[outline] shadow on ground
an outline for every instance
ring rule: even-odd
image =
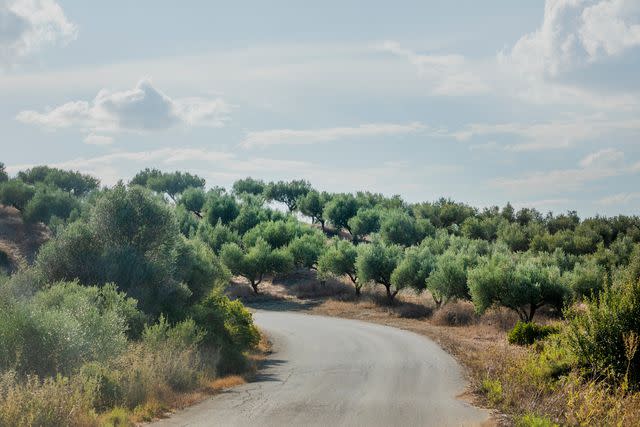
[[[324,301],[320,300],[304,300],[282,299],[275,299],[271,300],[265,299],[259,300],[243,300],[243,304],[247,307],[254,309],[269,311],[304,311],[309,310],[319,305]]]

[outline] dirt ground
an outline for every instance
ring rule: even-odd
[[[24,223],[19,211],[12,207],[0,205],[0,251],[6,254],[11,265],[11,270],[15,270],[18,267],[32,262],[39,248],[50,236],[49,230],[43,224],[36,224],[30,225]]]

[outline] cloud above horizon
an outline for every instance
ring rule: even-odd
[[[381,123],[372,123],[351,127],[341,127],[314,129],[303,129],[299,130],[289,129],[277,129],[247,132],[246,136],[240,145],[246,149],[260,147],[262,148],[275,145],[302,145],[333,141],[345,138],[353,138],[374,137],[405,134],[421,132],[427,128],[424,124],[416,122],[405,124]]]
[[[39,126],[48,130],[64,128],[76,128],[84,132],[91,132],[84,141],[91,144],[106,143],[108,137],[93,134],[97,132],[143,132],[163,130],[180,125],[189,127],[196,126],[222,127],[228,119],[231,108],[222,98],[202,98],[194,97],[173,99],[154,87],[150,80],[142,79],[133,89],[117,92],[111,92],[105,89],[100,90],[92,101],[71,101],[43,112],[28,109],[17,114],[16,119],[22,123]]]
[[[52,0],[0,0],[0,68],[11,67],[21,58],[38,50],[47,45],[65,44],[73,40],[77,37],[78,30],[76,25],[68,20],[59,4]]]
[[[628,49],[640,46],[640,24],[632,21],[640,18],[640,3],[635,0],[546,0],[543,21],[538,29],[521,37],[509,52],[501,52],[500,59],[505,62],[510,62],[523,72],[554,77],[564,72],[620,54]]]

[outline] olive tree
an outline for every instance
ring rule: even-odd
[[[269,212],[264,208],[255,204],[243,202],[240,206],[238,214],[232,224],[232,225],[239,234],[243,235],[248,231],[258,225],[258,224],[269,220]]]
[[[178,203],[188,210],[194,214],[199,218],[203,218],[202,212],[207,198],[206,194],[202,188],[191,187],[185,190],[182,194],[180,198]]]
[[[295,238],[288,244],[288,249],[292,256],[294,261],[294,264],[300,267],[305,267],[313,270],[317,270],[317,265],[319,257],[321,256],[325,249],[325,237],[321,232],[317,231],[317,232],[305,234]]]
[[[605,269],[597,264],[593,258],[576,263],[573,270],[564,274],[565,283],[571,288],[575,296],[579,298],[592,297],[598,294],[604,288],[606,279],[606,273]]]
[[[207,195],[203,208],[205,219],[212,225],[216,225],[219,221],[223,224],[228,224],[235,220],[239,214],[240,209],[237,202],[233,196],[226,194],[218,194],[214,191],[210,191]]]
[[[233,193],[239,195],[243,194],[262,195],[266,187],[265,183],[261,180],[257,180],[249,177],[235,181],[232,187]]]
[[[312,231],[309,227],[305,227],[296,220],[290,218],[286,220],[267,221],[262,222],[250,230],[246,232],[242,239],[246,247],[255,245],[259,239],[264,239],[272,248],[281,248],[287,246],[294,238]]]
[[[321,193],[314,190],[312,190],[298,200],[298,207],[301,213],[311,218],[312,223],[319,223],[324,231],[326,219],[323,215],[324,208],[330,197],[325,191]]]
[[[511,255],[497,252],[468,272],[468,280],[470,293],[477,312],[481,314],[492,306],[503,306],[516,312],[522,321],[530,322],[539,308],[549,304],[557,309],[561,309],[568,294],[568,290],[561,280],[560,271],[557,267],[543,265],[536,259],[529,256],[525,257],[515,258]]]
[[[402,248],[396,245],[388,245],[382,242],[376,241],[375,242],[358,246],[356,262],[356,270],[358,279],[362,284],[372,282],[385,286],[388,302],[392,303],[399,290],[398,288],[392,290],[393,284],[391,280],[391,276],[401,260],[403,253]]]
[[[167,195],[173,202],[177,202],[177,196],[189,188],[204,188],[205,184],[205,180],[195,175],[178,171],[174,172],[166,173],[156,169],[149,169],[147,168],[134,176],[130,182],[130,185],[138,185],[146,187],[158,193]]]
[[[345,229],[351,233],[351,230],[348,221],[357,214],[358,208],[358,203],[354,196],[350,194],[340,194],[333,197],[325,206],[323,213],[324,217],[329,220],[336,230]]]
[[[253,246],[245,250],[235,243],[228,243],[224,245],[221,250],[221,258],[225,264],[233,274],[241,276],[248,280],[255,294],[259,293],[259,286],[262,282],[265,275],[283,273],[287,272],[293,267],[293,258],[291,254],[284,249],[277,249],[273,250],[265,240],[259,239]]]
[[[375,208],[362,208],[358,210],[356,215],[348,220],[348,225],[353,237],[353,241],[356,242],[368,235],[377,232],[380,228],[380,211]]]
[[[451,300],[462,299],[469,299],[469,292],[467,282],[467,274],[469,266],[473,261],[464,251],[451,250],[447,250],[436,259],[433,271],[427,280],[427,288],[431,294],[437,307]]]
[[[289,182],[281,181],[274,183],[270,183],[266,188],[264,192],[266,198],[271,201],[277,201],[286,205],[291,213],[298,208],[298,200],[302,197],[306,196],[312,189],[311,185],[308,181],[302,180],[293,180]]]
[[[391,284],[398,290],[409,287],[420,291],[426,288],[426,282],[434,268],[435,264],[435,257],[427,247],[411,247],[406,249],[402,259],[394,270],[391,276]]]
[[[56,168],[52,168],[47,166],[37,166],[18,173],[18,178],[24,182],[30,184],[43,184],[55,187],[66,192],[72,193],[76,196],[82,196],[98,188],[99,184],[99,180],[92,176],[73,171],[68,171]]]
[[[423,236],[421,234],[415,219],[403,211],[397,210],[392,210],[383,215],[380,221],[380,235],[385,242],[389,244],[395,244],[403,246],[410,246],[422,240]]]
[[[355,291],[357,296],[361,295],[362,282],[358,281],[356,269],[355,265],[357,256],[357,251],[355,246],[349,242],[338,238],[333,238],[324,252],[318,259],[318,273],[321,278],[326,278],[332,276],[339,277],[345,275],[349,278],[355,287]]]
[[[231,242],[240,244],[241,240],[237,232],[227,225],[223,224],[220,222],[213,226],[205,221],[199,223],[195,236],[206,244],[218,255],[223,245]]]

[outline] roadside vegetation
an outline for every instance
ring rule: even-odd
[[[204,180],[190,173],[143,170],[128,183],[101,189],[95,177],[40,166],[11,177],[0,174],[0,203],[19,210],[25,223],[44,223],[52,233],[30,265],[13,266],[10,253],[0,260],[12,274],[0,279],[0,371],[0,425],[55,424],[63,414],[76,413],[78,426],[134,415],[139,420],[162,412],[176,395],[197,389],[220,375],[246,373],[248,354],[261,339],[238,295],[247,303],[270,300],[274,284],[281,283],[299,298],[331,297],[334,314],[355,316],[358,311],[375,320],[380,312],[402,320],[399,326],[433,335],[469,368],[477,399],[506,415],[505,423],[524,425],[631,425],[640,423],[640,220],[630,216],[579,218],[576,212],[543,214],[531,208],[495,207],[480,209],[447,199],[414,204],[370,192],[334,194],[317,191],[307,181],[267,182],[249,178],[237,181],[229,191],[217,186],[206,190]],[[299,276],[312,277],[306,289],[296,283]],[[469,338],[475,334],[489,337],[481,343]]]

